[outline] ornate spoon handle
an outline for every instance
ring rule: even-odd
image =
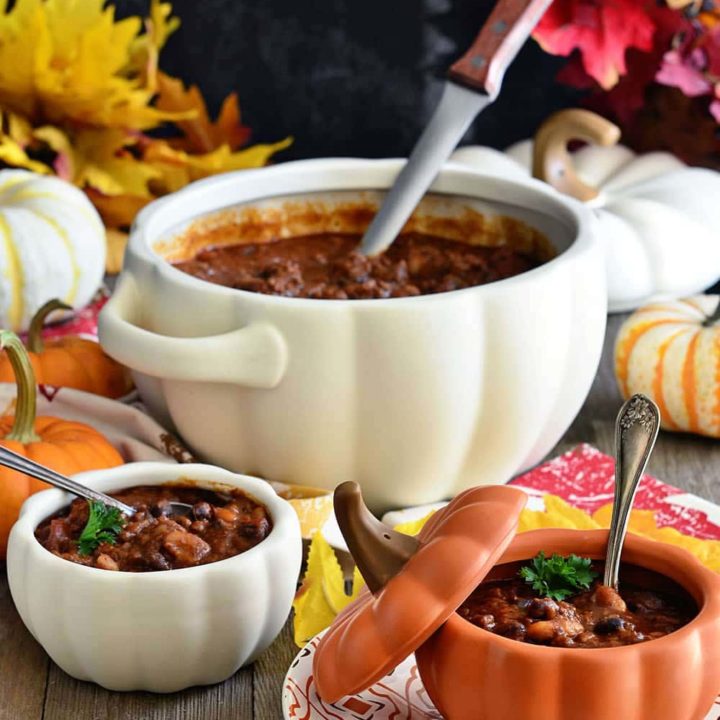
[[[56,487],[87,499],[101,502],[109,506],[117,508],[126,515],[131,515],[135,513],[135,509],[105,494],[87,487],[49,468],[16,453],[6,448],[0,447],[0,465],[7,467],[48,483]]]
[[[604,579],[604,585],[617,589],[621,553],[627,529],[629,515],[639,483],[645,469],[658,435],[660,423],[660,413],[655,403],[644,395],[636,394],[623,405],[617,417],[615,432],[616,459],[614,504],[608,541]]]

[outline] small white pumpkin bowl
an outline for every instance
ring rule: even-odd
[[[212,489],[221,485],[241,489],[266,507],[274,524],[268,537],[256,546],[235,557],[196,567],[146,573],[113,572],[79,565],[53,555],[34,538],[34,531],[40,522],[72,501],[73,495],[54,489],[41,492],[27,499],[8,539],[7,570],[11,593],[22,620],[52,659],[69,675],[117,691],[175,692],[190,686],[213,684],[224,680],[258,656],[275,639],[289,615],[301,563],[301,540],[298,518],[289,503],[278,497],[266,482],[207,465],[191,464],[182,466],[147,462],[79,474],[77,480],[104,492],[140,485],[161,485],[181,481]]]

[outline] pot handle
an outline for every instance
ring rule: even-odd
[[[138,294],[133,277],[125,276],[112,296],[101,312],[98,321],[99,340],[107,354],[131,369],[147,375],[171,380],[231,383],[253,388],[272,389],[280,383],[287,369],[288,353],[284,338],[277,328],[267,322],[256,322],[229,332],[212,336],[181,338],[158,334],[139,327],[129,320],[137,317],[136,304]]]

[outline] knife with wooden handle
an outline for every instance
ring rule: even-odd
[[[431,119],[362,240],[360,252],[368,256],[380,254],[393,242],[429,187],[444,163],[460,141],[475,117],[498,96],[505,72],[553,0],[500,0],[481,29],[472,46],[450,69],[441,99]]]

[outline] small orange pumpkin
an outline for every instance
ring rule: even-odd
[[[28,355],[20,339],[12,332],[0,330],[0,347],[6,351],[16,381],[17,391],[15,415],[0,417],[0,445],[45,465],[61,473],[69,475],[88,470],[112,467],[123,464],[123,460],[118,452],[101,433],[86,424],[47,416],[36,418],[36,384]],[[17,518],[20,507],[27,497],[40,490],[46,489],[49,485],[15,471],[0,466],[0,560],[5,558],[9,531]]]
[[[43,342],[41,334],[45,320],[50,313],[58,309],[71,310],[70,306],[58,300],[50,300],[39,309],[33,318],[28,333],[26,344],[36,380],[40,384],[74,388],[110,398],[118,398],[128,393],[132,388],[132,381],[128,370],[104,353],[98,342],[74,336],[62,337]],[[0,357],[0,382],[13,382],[13,371],[8,357]]]
[[[625,399],[636,393],[643,393],[653,399],[660,409],[662,418],[662,427],[667,430],[695,433],[720,438],[720,298],[715,295],[701,295],[682,300],[650,304],[636,311],[621,327],[615,344],[615,371],[620,390]]]

